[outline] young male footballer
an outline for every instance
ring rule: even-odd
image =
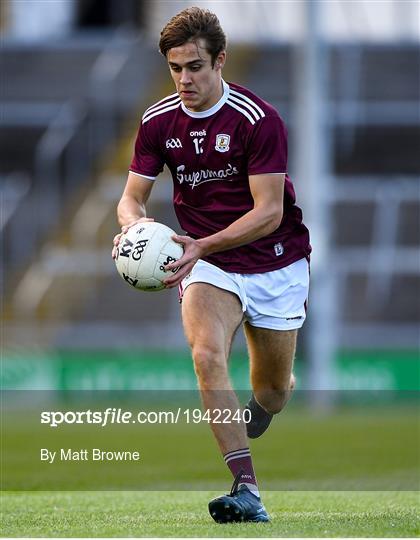
[[[296,204],[293,186],[287,174],[287,137],[285,125],[274,108],[246,88],[223,80],[222,72],[226,59],[226,38],[216,15],[199,7],[191,7],[174,16],[162,30],[159,47],[168,64],[177,91],[148,108],[142,118],[126,186],[116,212],[123,232],[136,223],[146,220],[146,204],[157,176],[166,164],[171,171],[174,185],[173,203],[180,225],[187,235],[173,238],[184,246],[184,255],[175,263],[167,265],[168,270],[179,267],[178,271],[166,279],[167,288],[179,286],[182,299],[182,320],[191,350],[204,408],[211,410],[228,409],[235,411],[241,409],[228,376],[228,359],[235,332],[242,323],[248,346],[253,394],[247,406],[251,414],[251,422],[212,423],[211,427],[227,466],[235,478],[231,493],[217,498],[208,503],[210,514],[219,524],[234,521],[267,522],[269,517],[261,501],[247,439],[262,436],[274,415],[283,409],[294,387],[293,365],[297,334],[304,321],[309,282],[308,259],[311,250],[308,231],[302,222],[302,212]],[[121,233],[114,238],[114,257]]]

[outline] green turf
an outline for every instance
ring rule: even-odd
[[[32,421],[29,411],[26,416],[4,415],[2,445],[3,464],[2,487],[10,491],[49,490],[67,491],[144,490],[221,490],[226,488],[226,470],[208,425],[130,425],[126,428],[100,428],[92,426],[64,426],[57,428],[41,426],[37,414]],[[412,406],[396,408],[386,407],[353,410],[345,409],[321,416],[314,414],[307,408],[289,406],[286,413],[276,418],[265,435],[250,444],[258,477],[263,489],[275,491],[297,490],[302,491],[373,491],[417,490],[420,486],[420,431],[418,410]],[[67,448],[79,449],[91,446],[103,449],[139,450],[142,459],[138,462],[117,463],[107,462],[56,462],[51,465],[40,461],[40,448],[58,449]]]
[[[128,429],[78,429],[71,425],[59,430],[39,425],[39,416],[32,422],[30,413],[23,421],[21,416],[4,415],[2,448],[3,456],[2,485],[5,490],[2,497],[2,536],[14,537],[248,537],[419,537],[420,482],[419,439],[420,431],[418,409],[414,403],[406,406],[344,407],[319,415],[302,406],[289,406],[287,413],[276,418],[263,438],[251,442],[254,463],[261,487],[266,490],[264,501],[273,520],[271,524],[216,525],[207,512],[207,501],[228,488],[229,477],[208,425],[186,426],[132,426]],[[142,462],[125,470],[111,465],[82,467],[83,463],[74,463],[71,467],[51,466],[39,461],[39,446],[53,448],[59,443],[81,448],[91,440],[99,447],[129,448],[133,443],[142,452]],[[103,491],[107,486],[121,491]],[[55,440],[61,432],[63,439]]]
[[[2,496],[2,535],[10,537],[148,537],[352,537],[414,537],[419,535],[419,492],[266,492],[263,498],[272,518],[272,524],[240,524],[218,525],[213,522],[207,512],[207,503],[217,492],[156,492],[31,492],[9,493]]]

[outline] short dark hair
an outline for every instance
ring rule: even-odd
[[[191,7],[182,11],[173,17],[171,19],[162,30],[159,45],[160,52],[166,57],[169,49],[180,46],[188,42],[195,42],[201,38],[205,40],[207,52],[210,54],[213,67],[218,54],[226,49],[226,38],[217,16],[208,10],[197,7]]]

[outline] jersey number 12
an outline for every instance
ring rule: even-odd
[[[196,155],[197,154],[201,154],[203,153],[203,149],[201,145],[204,140],[204,138],[194,138],[193,141],[195,148]]]

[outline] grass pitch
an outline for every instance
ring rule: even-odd
[[[1,534],[8,537],[413,537],[420,536],[419,518],[420,498],[419,440],[420,428],[418,408],[412,405],[402,407],[364,407],[341,410],[319,417],[299,407],[276,419],[264,437],[251,443],[255,467],[263,494],[263,500],[272,519],[271,524],[239,524],[217,525],[210,517],[207,506],[210,499],[230,489],[230,476],[211,436],[209,426],[147,426],[129,431],[95,430],[94,444],[107,449],[114,438],[119,448],[126,449],[134,439],[145,458],[132,469],[121,469],[107,465],[97,470],[92,465],[82,468],[83,462],[64,469],[39,462],[39,447],[56,448],[65,443],[74,448],[84,448],[92,430],[58,430],[34,428],[29,421],[17,421],[15,417],[7,417],[8,426],[2,441],[3,458],[2,479],[3,488]],[[54,439],[60,432],[65,440]]]
[[[2,535],[9,537],[240,537],[415,537],[419,535],[419,492],[266,492],[263,496],[265,504],[272,518],[272,524],[238,524],[218,525],[213,522],[207,510],[207,502],[219,492],[30,492],[9,493],[2,496]]]

